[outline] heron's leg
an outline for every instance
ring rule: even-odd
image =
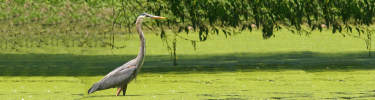
[[[127,84],[125,85],[124,86],[122,89],[123,93],[123,96],[125,96],[127,88]]]
[[[123,88],[117,88],[117,93],[116,95],[117,97],[120,93],[122,89]]]

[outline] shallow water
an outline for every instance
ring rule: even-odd
[[[186,99],[190,100],[205,99],[214,100],[218,99],[237,100],[260,99],[375,99],[375,71],[370,70],[364,71],[337,72],[333,71],[327,72],[307,72],[299,70],[291,70],[287,71],[272,72],[268,71],[241,72],[201,73],[179,74],[177,73],[149,74],[141,74],[138,79],[129,84],[127,92],[127,96],[115,96],[115,89],[110,89],[96,92],[87,96],[87,89],[95,82],[101,79],[103,76],[88,76],[68,77],[64,76],[48,77],[0,77],[0,97],[4,100],[25,99],[23,100],[58,99],[62,100],[71,99],[95,99],[99,100],[112,99],[160,99],[164,100],[175,99]]]
[[[169,56],[159,37],[148,35],[148,48],[144,66],[137,80],[129,84],[127,96],[115,97],[115,89],[110,89],[87,95],[87,90],[96,82],[113,69],[136,56],[139,41],[135,38],[127,43],[127,47],[122,49],[104,50],[97,48],[88,49],[80,48],[29,48],[9,53],[0,54],[0,100],[43,100],[47,99],[58,100],[92,100],[122,99],[141,100],[147,99],[158,100],[224,100],[248,100],[285,99],[290,100],[313,99],[317,100],[326,99],[375,99],[375,58],[368,57],[361,40],[356,40],[334,36],[322,33],[308,38],[302,38],[298,36],[280,35],[275,38],[266,41],[261,38],[259,34],[243,34],[235,36],[230,41],[224,37],[200,43],[198,50],[194,51],[189,41],[180,41],[177,49],[178,57],[178,66],[172,66]],[[332,40],[334,38],[340,40]]]

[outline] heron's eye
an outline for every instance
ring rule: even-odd
[[[147,16],[147,14],[145,13],[143,13],[139,15],[143,16]]]

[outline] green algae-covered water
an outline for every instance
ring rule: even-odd
[[[110,89],[93,93],[87,96],[87,90],[93,82],[99,80],[103,76],[91,76],[69,77],[65,76],[49,77],[4,77],[0,78],[0,87],[1,85],[0,95],[3,100],[38,100],[42,99],[61,100],[77,99],[82,100],[118,100],[123,99],[140,100],[144,99],[163,100],[185,100],[218,99],[241,100],[246,100],[253,99],[257,100],[274,99],[358,99],[375,99],[375,93],[374,91],[375,85],[374,71],[333,72],[317,72],[311,73],[299,70],[291,71],[273,71],[237,72],[205,73],[198,73],[180,74],[172,73],[144,74],[140,75],[138,79],[130,84],[127,92],[127,96],[115,96],[116,89]]]
[[[2,50],[0,56],[0,100],[125,100],[245,100],[266,100],[275,99],[298,100],[304,99],[311,100],[331,99],[335,100],[346,99],[375,99],[375,57],[367,57],[368,53],[362,40],[343,37],[325,32],[321,33],[314,33],[307,37],[289,34],[285,32],[277,33],[275,38],[263,41],[260,32],[238,34],[228,38],[222,36],[210,37],[208,41],[197,44],[198,50],[194,50],[189,41],[179,40],[177,47],[177,57],[178,65],[174,67],[170,60],[168,52],[158,36],[146,34],[147,44],[147,52],[144,66],[137,79],[130,83],[127,92],[127,96],[115,96],[116,89],[102,90],[89,95],[87,91],[91,85],[99,80],[110,71],[136,56],[139,44],[136,36],[129,36],[134,38],[123,43],[127,48],[110,50],[103,48],[59,48],[55,47],[37,48],[20,48],[16,51]]]

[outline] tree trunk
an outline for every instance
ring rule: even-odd
[[[176,44],[177,40],[176,42],[176,37],[175,35],[173,42],[173,55],[172,53],[173,61],[173,65],[176,66],[177,65],[177,61],[176,48]]]

